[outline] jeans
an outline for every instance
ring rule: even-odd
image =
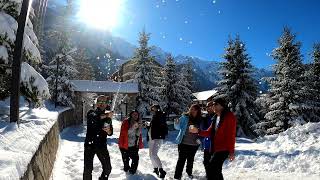
[[[101,175],[99,178],[99,180],[107,180],[111,172],[112,167],[111,166],[109,153],[107,147],[101,147],[85,146],[84,151],[84,165],[83,180],[92,180],[93,162],[94,157],[96,154],[98,158],[101,163],[103,170]]]
[[[213,154],[214,153],[212,153],[208,150],[204,150],[204,153],[203,160],[204,158],[203,162],[206,174],[206,176],[207,178],[210,170],[209,167],[210,160]]]
[[[209,163],[209,167],[208,167],[210,170],[208,174],[207,175],[207,179],[210,180],[223,180],[222,167],[222,166],[224,162],[228,157],[229,156],[229,152],[227,151],[221,151],[219,152],[215,152],[212,156]]]
[[[176,179],[180,179],[181,178],[185,163],[187,161],[186,171],[188,175],[192,175],[193,166],[194,160],[194,158],[199,146],[195,146],[182,144],[179,144],[178,147],[179,156],[178,159],[176,166],[174,178]]]
[[[137,147],[130,147],[127,149],[120,149],[124,166],[124,170],[125,172],[129,171],[133,174],[136,173],[138,167],[139,159],[139,153],[138,155],[139,148]],[[129,164],[130,158],[131,160],[131,167]]]

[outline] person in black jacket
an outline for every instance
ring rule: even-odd
[[[95,110],[90,110],[87,115],[87,130],[84,147],[84,165],[83,180],[92,180],[93,160],[96,154],[102,165],[103,170],[99,180],[107,180],[111,172],[111,166],[109,153],[107,147],[107,136],[111,136],[113,133],[112,120],[113,112],[106,112],[106,110],[110,108],[109,101],[110,101],[109,97],[105,96],[98,96],[96,105],[97,109]]]
[[[161,161],[158,155],[158,152],[160,148],[163,141],[168,133],[168,126],[167,128],[165,113],[161,111],[160,106],[158,105],[154,105],[152,106],[151,107],[151,111],[153,115],[151,121],[149,125],[147,125],[148,132],[147,141],[148,139],[149,149],[149,154],[152,164],[154,168],[154,173],[156,173],[160,178],[164,178],[166,176],[166,172],[163,170]]]

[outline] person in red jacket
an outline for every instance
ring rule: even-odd
[[[235,149],[236,127],[236,118],[234,114],[230,112],[225,100],[221,98],[213,100],[213,108],[216,115],[215,120],[207,130],[200,130],[197,128],[191,128],[188,130],[192,133],[198,133],[202,137],[211,137],[213,145],[211,150],[213,154],[210,160],[209,165],[210,170],[207,175],[207,179],[212,180],[223,180],[222,167],[223,163],[228,157],[231,162],[235,159]]]
[[[124,164],[124,171],[127,172],[129,171],[130,174],[135,174],[137,170],[139,161],[139,156],[138,151],[143,148],[142,135],[141,130],[141,126],[139,122],[140,119],[138,111],[133,111],[129,114],[129,118],[124,120],[122,123],[120,133],[119,142],[118,142],[120,150],[122,155],[122,159]],[[131,166],[129,164],[129,160],[132,159]]]

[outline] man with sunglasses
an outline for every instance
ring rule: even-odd
[[[202,146],[204,153],[203,160],[203,162],[205,169],[207,175],[209,172],[209,164],[212,154],[213,154],[211,150],[212,146],[211,137],[206,137],[202,139]],[[207,130],[210,126],[214,120],[215,112],[214,114],[213,108],[213,104],[215,104],[212,101],[208,102],[206,106],[207,114],[204,116],[200,125],[200,129],[203,130]]]
[[[84,147],[84,165],[83,180],[92,180],[93,162],[94,157],[96,154],[98,158],[102,165],[103,170],[99,180],[107,180],[111,172],[111,166],[109,153],[107,147],[107,136],[111,136],[113,133],[112,120],[113,112],[108,111],[106,110],[110,110],[110,97],[101,95],[97,98],[96,109],[94,110],[90,110],[87,115],[87,129]]]

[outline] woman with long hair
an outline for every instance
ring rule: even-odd
[[[175,121],[174,125],[175,129],[179,130],[179,133],[176,139],[176,140],[178,144],[178,153],[179,151],[178,157],[179,155],[178,160],[176,166],[174,178],[177,179],[181,179],[185,163],[187,161],[186,171],[189,177],[193,179],[193,174],[192,174],[194,159],[196,153],[201,143],[201,142],[197,134],[191,133],[188,131],[189,127],[192,127],[199,128],[202,117],[201,116],[201,108],[199,105],[195,104],[190,107],[190,108],[188,112],[182,115],[179,119]]]
[[[118,143],[122,156],[124,167],[123,171],[128,172],[128,170],[130,174],[135,174],[137,170],[139,161],[139,156],[138,151],[143,148],[142,136],[141,129],[140,116],[138,111],[132,111],[127,119],[123,120],[121,127],[119,141]],[[129,163],[130,159],[132,160],[131,165],[130,167]]]

